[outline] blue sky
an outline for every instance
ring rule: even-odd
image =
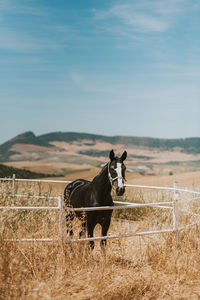
[[[0,0],[0,122],[1,128],[0,143],[28,130],[32,130],[37,135],[54,131],[73,131],[112,135],[150,136],[154,137],[173,138],[200,136],[200,0],[48,0]]]

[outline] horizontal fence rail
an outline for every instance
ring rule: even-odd
[[[106,239],[121,238],[136,236],[139,236],[152,234],[167,233],[174,232],[174,230],[172,229],[167,229],[165,230],[154,231],[140,232],[128,233],[116,235],[103,236],[99,237],[83,238],[75,240],[68,240],[67,243],[81,242],[88,241],[102,240]]]
[[[14,180],[17,182],[31,182],[46,183],[70,183],[73,181],[61,180],[54,180],[38,179],[23,179],[15,178]],[[13,181],[13,178],[0,178],[0,181]]]
[[[14,210],[56,210],[60,209],[59,207],[55,207],[45,206],[44,207],[40,206],[33,206],[35,207],[27,206],[0,206],[0,209],[4,209],[7,210],[5,209],[9,210],[7,209]]]
[[[130,208],[143,207],[151,207],[163,204],[171,204],[174,202],[159,202],[157,203],[150,203],[140,204],[130,203],[129,205],[117,206],[109,206],[91,207],[85,207],[75,208],[67,207],[66,205],[65,209],[71,211],[96,211],[107,210],[124,209]],[[161,206],[160,206],[161,208],[163,207]],[[171,208],[173,207],[168,207]]]
[[[174,232],[174,230],[172,229],[167,229],[165,230],[151,231],[143,232],[139,232],[115,235],[104,236],[98,237],[84,238],[73,240],[74,239],[68,240],[67,239],[66,243],[75,243],[89,241],[103,240],[108,239],[123,238],[136,236],[140,236],[152,234],[169,233]],[[44,241],[50,242],[53,241],[59,241],[59,239],[43,238],[44,239],[40,238],[33,239],[29,238],[29,239],[24,238],[22,239],[5,239],[5,241],[18,242],[23,242]]]
[[[132,187],[146,189],[152,189],[161,190],[172,191],[176,190],[177,192],[190,193],[200,195],[200,192],[186,189],[178,188],[174,189],[174,187],[164,187],[154,186],[142,185],[124,184],[125,187]],[[10,178],[0,178],[0,181],[13,181],[13,180],[17,182],[36,182],[41,183],[39,182],[50,183],[70,183],[73,181],[65,180],[55,180],[37,179],[24,179],[14,178],[16,179]]]
[[[60,237],[63,237],[63,230],[62,217],[63,209],[65,210],[77,212],[80,211],[89,211],[112,210],[120,209],[137,208],[148,207],[159,208],[164,209],[164,208],[172,210],[173,222],[173,229],[168,229],[151,231],[141,232],[136,232],[114,235],[105,236],[97,237],[83,238],[74,240],[73,239],[67,240],[68,243],[81,242],[87,241],[117,238],[122,238],[126,237],[139,236],[153,234],[176,232],[179,230],[183,230],[183,228],[178,229],[178,221],[179,217],[178,202],[180,197],[180,193],[187,193],[196,195],[200,195],[200,192],[187,189],[178,188],[176,182],[173,187],[164,187],[141,185],[137,185],[125,184],[126,187],[146,189],[151,189],[158,190],[169,191],[173,193],[173,201],[158,202],[152,203],[141,203],[143,204],[127,202],[119,201],[112,201],[118,205],[112,206],[90,207],[81,207],[77,208],[67,207],[63,207],[62,203],[63,203],[61,196],[53,197],[41,195],[16,195],[13,193],[12,197],[22,198],[51,199],[57,199],[57,206],[0,206],[1,211],[2,210],[57,210],[59,214],[58,230],[59,230]],[[12,181],[14,187],[15,182],[27,182],[50,183],[69,183],[72,181],[65,180],[31,179],[19,179],[14,176],[11,178],[0,178],[0,181]],[[59,238],[54,239],[50,238],[23,238],[21,239],[6,239],[6,241],[27,242],[35,241],[38,242],[51,242],[58,241]],[[199,200],[200,196],[199,196],[188,199],[182,199],[181,202]],[[187,228],[194,225],[198,225],[198,223],[194,223],[186,225]]]

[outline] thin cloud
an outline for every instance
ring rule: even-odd
[[[167,31],[172,25],[174,20],[177,16],[182,10],[183,0],[165,1],[161,2],[157,0],[155,1],[143,0],[145,1],[136,1],[133,3],[129,3],[114,5],[107,10],[101,11],[93,11],[96,20],[101,21],[110,21],[110,26],[115,25],[115,21],[124,26],[124,30],[143,33],[159,33]]]

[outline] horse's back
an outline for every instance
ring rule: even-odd
[[[79,188],[84,187],[82,186],[86,185],[90,183],[90,181],[83,179],[78,179],[74,181],[73,181],[67,185],[64,191],[64,199],[65,203],[67,206],[71,204],[70,202],[70,198],[73,192]]]

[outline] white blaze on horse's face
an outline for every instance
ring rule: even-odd
[[[124,188],[124,186],[122,174],[122,163],[117,163],[117,168],[115,170],[117,174],[117,178],[118,186],[119,189]]]

